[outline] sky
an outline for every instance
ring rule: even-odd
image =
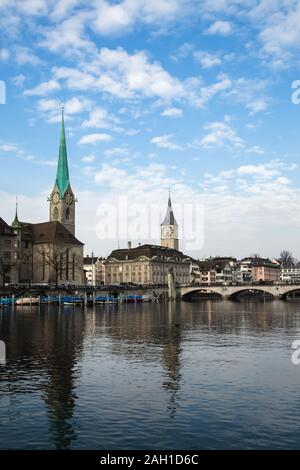
[[[126,246],[129,239],[135,247],[138,243],[159,243],[160,223],[166,210],[169,189],[180,232],[180,249],[195,257],[222,255],[241,257],[256,253],[268,257],[278,256],[283,249],[291,250],[300,259],[300,176],[299,163],[300,91],[300,1],[288,0],[120,0],[0,0],[0,216],[8,222],[13,220],[17,195],[20,220],[31,222],[47,221],[49,216],[48,198],[54,185],[58,152],[62,101],[64,102],[69,166],[72,188],[78,200],[76,208],[76,235],[85,245],[85,252],[106,255],[113,249]]]

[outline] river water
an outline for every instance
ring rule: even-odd
[[[208,300],[190,303],[143,304],[89,308],[43,306],[0,310],[0,339],[6,343],[7,353],[6,365],[0,365],[0,449],[267,449],[300,448],[300,366],[291,364],[292,342],[300,339],[300,301],[279,301],[265,302],[251,301],[237,302]]]

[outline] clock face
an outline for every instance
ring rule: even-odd
[[[59,193],[57,192],[55,192],[52,197],[52,201],[54,204],[58,204],[58,203],[60,199]]]
[[[70,205],[73,203],[74,199],[72,195],[73,194],[67,193],[65,199],[67,204]]]
[[[164,226],[162,229],[162,239],[172,239],[176,238],[176,234],[173,226],[169,225],[171,226]]]
[[[162,228],[162,238],[164,239],[168,239],[170,234],[169,228],[170,227],[166,226]]]

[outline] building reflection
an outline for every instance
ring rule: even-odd
[[[103,309],[101,315],[96,316],[96,325],[91,321],[91,327],[94,331],[109,335],[112,340],[112,351],[114,355],[149,364],[161,364],[163,371],[162,388],[168,392],[168,409],[171,416],[175,415],[180,390],[181,374],[181,350],[182,323],[180,310],[177,303],[171,303],[165,304],[159,304],[109,305]],[[93,319],[95,315],[95,309],[92,315]]]
[[[181,377],[181,365],[180,356],[182,351],[181,346],[181,330],[182,326],[180,316],[177,311],[175,302],[168,302],[168,328],[166,329],[166,333],[162,355],[162,362],[165,372],[166,378],[162,385],[169,393],[169,401],[168,408],[171,418],[175,416],[176,411],[179,401],[179,397]]]
[[[9,362],[9,376],[7,381],[12,396],[25,393],[34,394],[39,393],[46,405],[50,438],[55,449],[67,449],[76,438],[76,433],[73,427],[73,417],[76,400],[75,385],[78,372],[76,366],[82,352],[82,342],[84,331],[84,316],[82,310],[58,313],[56,307],[44,306],[40,311],[38,307],[24,307],[13,313],[9,323],[6,322],[7,354]]]
[[[67,449],[72,442],[76,440],[76,432],[73,425],[73,415],[77,397],[75,392],[76,386],[75,382],[78,375],[77,365],[82,351],[82,342],[85,324],[83,312],[79,309],[74,310],[71,306],[69,313],[64,309],[63,315],[56,316],[56,321],[55,330],[50,342],[51,346],[51,352],[48,356],[47,363],[47,371],[49,379],[48,383],[44,392],[44,400],[47,405],[48,412],[49,430],[54,444],[57,449]]]

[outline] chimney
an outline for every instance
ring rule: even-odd
[[[128,250],[132,249],[131,248],[131,241],[128,241]]]
[[[138,243],[139,248],[141,245],[141,243]]]

